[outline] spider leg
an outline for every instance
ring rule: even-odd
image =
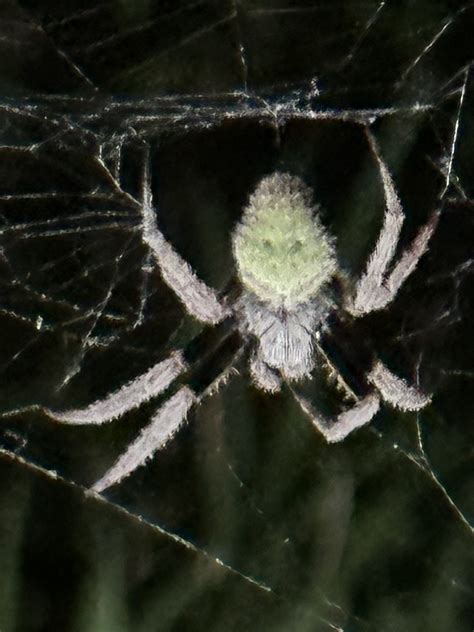
[[[134,470],[145,463],[154,453],[163,448],[185,422],[187,414],[194,405],[199,403],[225,383],[235,370],[233,365],[246,349],[237,331],[233,330],[216,349],[206,361],[197,367],[190,378],[192,384],[183,386],[163,404],[134,441],[109,469],[92,487],[95,491],[100,492],[128,477]],[[224,362],[221,361],[221,355],[225,355]]]
[[[188,342],[185,348],[174,352],[166,359],[156,364],[141,375],[127,383],[109,395],[92,403],[84,408],[58,411],[35,405],[27,408],[40,408],[55,420],[65,424],[76,425],[87,424],[98,425],[114,420],[129,411],[137,407],[166,390],[174,380],[190,369],[195,361],[206,356],[208,347],[218,347],[222,344],[222,340],[229,336],[229,332],[233,332],[235,324],[231,319],[227,319],[213,328],[206,328]],[[15,414],[25,409],[9,412]]]
[[[101,492],[124,479],[132,472],[166,444],[173,436],[184,422],[188,411],[197,400],[195,393],[189,387],[183,386],[173,396],[169,398],[161,408],[156,412],[151,421],[128,448],[116,461],[112,466],[91,488],[97,492]]]
[[[182,373],[188,368],[181,352],[175,352],[167,359],[156,364],[143,374],[125,385],[105,398],[94,402],[85,408],[60,412],[51,412],[52,416],[59,421],[70,424],[101,424],[115,419],[161,393]]]
[[[355,316],[361,316],[373,311],[382,309],[393,300],[402,284],[415,268],[421,256],[425,253],[430,239],[436,227],[438,216],[438,212],[433,213],[426,224],[421,228],[409,247],[405,250],[400,259],[388,275],[387,272],[395,253],[404,219],[404,213],[390,173],[380,154],[374,137],[367,131],[369,142],[378,164],[384,190],[386,208],[382,228],[375,247],[369,259],[366,271],[357,282],[355,295],[348,306],[349,311]]]
[[[380,404],[380,397],[375,393],[370,393],[351,408],[341,413],[333,420],[327,418],[313,408],[307,399],[296,393],[291,389],[294,396],[303,411],[325,438],[328,443],[333,443],[342,441],[353,431],[369,423],[378,411]]]
[[[278,376],[263,360],[259,354],[255,351],[250,361],[250,374],[255,385],[260,389],[267,392],[272,393],[278,392],[281,388],[281,380]]]
[[[380,360],[377,359],[367,377],[369,382],[378,390],[383,399],[395,407],[405,411],[417,411],[429,404],[432,398],[424,394],[415,387],[408,385],[406,381],[392,373]]]
[[[161,393],[180,375],[188,369],[188,365],[181,351],[176,351],[168,358],[156,364],[143,374],[127,383],[120,388],[104,398],[95,401],[84,408],[61,411],[52,410],[43,406],[33,405],[26,408],[10,411],[9,414],[17,414],[32,409],[40,409],[58,422],[73,425],[99,425],[112,421]]]
[[[153,207],[149,166],[149,156],[147,151],[145,156],[142,187],[143,239],[150,249],[160,269],[162,278],[182,302],[189,313],[199,320],[211,324],[218,323],[228,315],[228,310],[220,303],[214,290],[210,288],[198,278],[188,263],[179,255],[165,238],[158,228]]]
[[[398,262],[393,268],[386,280],[385,285],[389,291],[390,301],[393,300],[401,286],[415,268],[420,258],[427,250],[429,241],[436,228],[440,214],[437,212],[432,214],[428,221],[420,230],[412,242],[403,253]]]

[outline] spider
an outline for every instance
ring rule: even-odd
[[[338,263],[335,242],[321,222],[318,208],[312,205],[312,191],[297,177],[280,171],[264,177],[257,185],[232,235],[233,251],[240,291],[236,297],[229,291],[223,298],[204,283],[164,237],[157,226],[150,187],[149,160],[145,161],[140,203],[143,235],[165,282],[176,294],[189,314],[204,323],[238,335],[237,353],[248,348],[250,376],[257,388],[272,394],[279,391],[283,384],[310,377],[316,363],[319,333],[328,325],[330,315],[341,309],[352,320],[384,308],[391,302],[426,250],[437,223],[438,212],[433,213],[395,263],[393,261],[405,216],[390,173],[370,132],[366,129],[367,138],[378,167],[383,187],[386,206],[381,230],[364,272],[356,281],[348,278],[342,288],[342,299],[336,304],[328,287],[335,277],[345,278]],[[103,424],[119,417],[162,393],[178,379],[178,386],[152,417],[150,422],[103,476],[91,488],[99,493],[123,480],[166,444],[183,424],[190,409],[203,399],[211,388],[228,376],[229,370],[220,368],[214,381],[191,383],[194,369],[184,350],[175,350],[171,355],[116,391],[82,409],[46,412],[59,422],[70,424]],[[420,410],[430,402],[431,398],[390,371],[379,359],[375,357],[366,375],[367,393],[333,419],[327,418],[291,389],[299,404],[328,442],[340,442],[356,429],[369,423],[377,412],[382,401],[404,411]]]

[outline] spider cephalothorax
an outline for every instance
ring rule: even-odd
[[[397,261],[393,263],[404,216],[390,173],[383,160],[371,133],[367,129],[367,139],[378,166],[384,190],[386,207],[382,228],[362,277],[346,283],[337,306],[328,290],[332,279],[338,272],[335,243],[323,226],[309,190],[299,178],[283,173],[275,173],[262,179],[251,196],[233,235],[234,257],[242,291],[238,300],[218,296],[213,289],[204,284],[160,232],[153,209],[147,157],[143,173],[142,199],[136,202],[143,214],[142,235],[164,280],[183,303],[188,313],[203,323],[214,326],[221,322],[227,337],[230,329],[237,330],[237,346],[231,346],[230,363],[239,353],[239,345],[252,346],[250,373],[257,387],[270,392],[278,391],[283,381],[309,377],[314,367],[314,348],[322,324],[328,325],[328,312],[342,310],[357,318],[386,307],[390,303],[425,251],[437,222],[437,212],[432,215]],[[48,413],[58,421],[71,424],[100,424],[113,420],[166,390],[178,379],[178,385],[137,438],[93,487],[98,492],[119,482],[166,444],[183,423],[189,410],[228,375],[232,366],[227,362],[223,369],[220,363],[211,378],[197,379],[191,365],[196,355],[196,344],[192,349],[178,350],[115,392],[83,409]],[[431,401],[428,397],[389,370],[374,354],[365,378],[366,388],[362,397],[352,393],[353,405],[332,420],[326,418],[306,401],[291,390],[304,411],[328,441],[339,441],[372,419],[383,401],[403,410],[418,410]]]

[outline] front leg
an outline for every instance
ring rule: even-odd
[[[404,213],[389,171],[381,156],[373,136],[367,131],[369,143],[377,161],[383,184],[386,208],[382,228],[375,247],[369,259],[366,271],[357,282],[355,295],[348,304],[348,311],[355,316],[361,316],[370,312],[382,309],[394,299],[402,284],[415,268],[422,255],[426,252],[429,241],[436,227],[438,219],[438,212],[433,213],[428,221],[421,229],[390,272],[388,271],[397,247],[404,218]]]
[[[162,278],[182,302],[189,313],[200,321],[211,324],[215,324],[223,320],[228,314],[228,310],[220,303],[214,290],[210,288],[198,278],[188,263],[177,253],[158,228],[153,207],[151,187],[151,177],[149,169],[149,157],[147,149],[144,161],[142,187],[143,239],[152,252],[161,272]]]

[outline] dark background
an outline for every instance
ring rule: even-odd
[[[474,620],[472,438],[473,343],[472,319],[474,118],[473,109],[474,4],[434,0],[320,2],[299,0],[27,1],[0,3],[0,517],[0,632],[125,632],[198,631],[355,632],[472,632]],[[360,334],[392,368],[433,395],[433,403],[420,413],[398,413],[384,405],[372,424],[337,445],[328,446],[285,390],[275,397],[262,394],[250,385],[244,362],[228,385],[202,403],[168,447],[101,499],[85,492],[157,410],[158,399],[102,428],[60,426],[39,409],[22,410],[34,404],[60,409],[82,406],[120,387],[201,331],[160,278],[141,239],[139,214],[126,194],[138,195],[144,146],[150,147],[154,199],[160,228],[204,280],[222,291],[233,276],[230,233],[258,179],[279,168],[300,175],[313,189],[327,225],[336,238],[342,268],[360,274],[381,225],[384,192],[363,128],[369,124],[396,182],[406,215],[402,247],[435,208],[442,216],[428,252],[390,307],[365,319]],[[311,391],[314,404],[323,406],[331,386],[322,367],[317,370]]]

